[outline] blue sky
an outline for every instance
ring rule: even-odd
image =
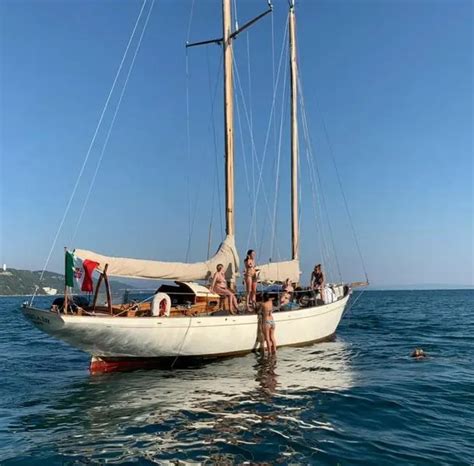
[[[332,275],[337,275],[333,242],[342,275],[347,280],[363,279],[363,272],[353,239],[331,156],[336,160],[371,282],[379,286],[437,283],[473,285],[473,219],[472,112],[473,5],[471,1],[324,1],[302,0],[297,3],[299,57],[312,150],[321,180],[316,199],[324,199],[327,212],[315,217],[305,140],[301,137],[301,191],[302,266],[307,276],[313,263],[323,261]],[[89,248],[106,254],[169,260],[201,260],[207,257],[210,222],[212,251],[222,238],[223,153],[220,49],[213,45],[188,50],[189,80],[186,76],[186,51],[191,1],[156,0],[87,208],[74,242],[73,235],[135,46],[133,42],[82,179],[47,269],[62,270],[62,246]],[[1,192],[0,262],[16,267],[41,270],[85,155],[142,3],[138,1],[5,1],[0,2]],[[289,257],[289,132],[287,90],[282,95],[286,64],[284,59],[276,92],[274,120],[269,118],[287,14],[287,0],[274,0],[273,20],[269,15],[235,41],[236,64],[242,89],[235,83],[242,130],[236,125],[236,214],[238,246],[242,256],[248,246],[258,249],[260,262]],[[215,38],[221,34],[219,0],[195,2],[189,40]],[[256,165],[262,161],[269,120],[270,128],[262,178],[272,214],[276,194],[276,241],[271,252],[273,215],[268,214],[262,188],[257,199],[257,234],[249,228],[259,172]],[[237,19],[240,25],[266,8],[266,0],[237,1]],[[190,253],[186,254],[190,228],[189,211],[194,222]],[[256,155],[252,155],[247,117],[251,123]],[[151,5],[150,0],[146,5],[138,31]],[[280,173],[276,184],[276,161],[280,160]],[[186,109],[186,89],[189,93],[189,120]]]

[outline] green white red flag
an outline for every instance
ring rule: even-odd
[[[66,251],[65,264],[65,286],[73,288],[75,284],[79,288],[84,292],[93,292],[93,272],[101,263],[86,259],[83,261],[76,256],[75,256],[74,252]]]

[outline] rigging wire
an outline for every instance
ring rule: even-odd
[[[325,121],[321,112],[320,113],[323,124],[324,131],[332,161],[334,166],[338,181],[345,207],[346,212],[348,216],[354,240],[356,245],[363,270],[367,283],[369,282],[368,275],[366,268],[365,262],[361,250],[360,245],[356,231],[354,225],[343,186],[339,172],[334,155],[332,145],[330,141],[328,132],[327,127]]]
[[[258,196],[262,182],[263,169],[267,150],[272,119],[275,106],[276,97],[275,92],[273,95],[269,123],[267,128],[261,164],[257,159],[256,154],[255,143],[253,135],[253,130],[250,134],[252,146],[254,149],[254,153],[256,164],[259,169],[257,186],[254,203],[252,210],[252,215],[250,229],[252,232],[253,225],[256,220],[256,212]],[[289,17],[288,15],[284,34],[277,74],[277,86],[274,88],[277,89],[281,71],[281,66],[283,57],[283,53],[285,49],[285,43],[287,36],[287,28]],[[237,82],[242,94],[242,88],[237,66],[235,67],[236,71]],[[248,112],[245,104],[245,100],[243,100],[245,113],[248,121]],[[250,244],[250,235],[249,235],[247,244]],[[266,198],[266,194],[264,189],[263,191],[265,200]],[[269,217],[271,221],[271,213]],[[268,204],[267,206],[269,210]]]
[[[188,47],[185,47],[185,59],[186,91],[186,155],[187,159],[186,182],[186,190],[188,213],[188,238],[185,259],[186,263],[188,260],[191,247],[192,236],[192,232],[190,188],[190,167],[191,159],[190,136],[190,102],[189,91],[190,83],[189,62]],[[193,17],[194,5],[194,0],[192,0],[188,22],[187,34],[186,41],[189,42]]]
[[[98,121],[97,125],[85,156],[80,170],[65,209],[51,246],[38,281],[40,284],[44,276],[44,273],[49,263],[53,251],[56,245],[59,235],[62,230],[65,221],[78,188],[79,184],[88,161],[94,144],[101,125],[110,100],[130,47],[145,7],[147,0],[144,0],[142,4],[141,8],[120,63],[110,90]],[[31,306],[38,290],[38,284],[30,302]]]
[[[263,166],[265,158],[271,126],[271,124],[276,98],[275,93],[273,96],[268,126],[266,134],[265,142],[261,166],[257,156],[255,141],[253,133],[253,129],[251,130],[249,113],[243,95],[242,84],[240,78],[239,71],[235,63],[234,64],[235,74],[237,79],[236,80],[241,96],[245,115],[249,129],[249,132],[253,158],[259,171],[259,179],[252,209],[251,223],[247,240],[247,248],[250,243],[250,239],[252,235],[254,221],[255,223],[256,207],[257,201],[262,179]],[[288,17],[287,18],[287,23],[285,28],[277,75],[277,82],[279,81],[283,56],[283,52],[285,48],[285,43],[287,31]],[[263,188],[263,193],[265,201],[266,202],[268,211],[271,212],[265,190]],[[268,214],[271,221],[271,213]]]
[[[237,2],[236,0],[233,0],[234,8],[234,12],[235,12],[234,16],[235,22],[235,30],[238,30],[239,28],[238,23],[239,25],[238,19]]]
[[[247,126],[249,126],[249,117],[243,96],[243,92],[237,67],[234,64],[234,69],[236,73],[237,81],[240,89],[242,102],[243,104],[245,116],[246,116]],[[260,174],[261,174],[263,170],[263,166],[264,165],[260,166],[256,154],[256,148],[253,133],[250,133],[251,144],[253,149],[252,153],[253,153],[255,159],[255,163],[258,169]],[[271,211],[267,195],[264,188],[262,191],[269,218],[271,219]],[[247,244],[247,250],[250,243],[250,239],[252,234],[253,229],[252,224],[249,229],[249,232]],[[255,213],[255,208],[254,206],[253,213]],[[252,215],[252,219],[256,216]],[[254,205],[255,206],[256,200]]]
[[[217,94],[218,86],[222,70],[223,54],[221,53],[216,75],[216,79],[213,92],[212,93],[209,53],[207,52],[206,56],[208,75],[208,80],[209,94],[211,97],[211,115],[209,124],[212,128],[214,154],[215,178],[215,182],[217,187],[218,199],[221,199],[221,195],[219,179],[219,160],[217,144],[217,135],[215,121],[214,107]],[[223,222],[222,209],[218,208],[220,222],[221,238],[224,238],[224,231]],[[211,204],[211,209],[214,207]]]
[[[192,0],[190,11],[190,14],[188,19],[187,36],[187,40],[189,40],[191,31],[192,22],[194,10],[194,6],[195,0]]]
[[[271,245],[270,253],[273,258],[275,243],[276,234],[276,230],[277,224],[276,223],[278,199],[280,176],[279,177],[280,168],[280,164],[282,148],[282,144],[283,128],[285,118],[285,111],[284,111],[286,100],[287,91],[290,91],[287,88],[287,79],[288,75],[289,61],[287,60],[284,72],[283,87],[283,93],[281,102],[280,123],[279,131],[278,146],[276,146],[277,158],[275,182],[275,192],[273,210],[272,228]],[[281,260],[280,256],[278,259]],[[286,50],[288,49],[288,44]]]
[[[126,90],[130,76],[134,66],[137,55],[141,46],[142,40],[150,18],[155,2],[155,0],[152,0],[151,6],[148,11],[135,51],[128,70],[126,78],[122,87],[121,93],[113,115],[99,158],[97,162],[93,177],[89,185],[89,189],[85,199],[79,216],[76,225],[72,238],[71,243],[74,244],[75,239],[89,200],[104,156],[118,113]]]
[[[310,173],[313,172],[313,179],[317,187],[319,184],[319,189],[321,201],[321,220],[324,211],[328,220],[329,238],[331,243],[336,264],[336,267],[340,281],[342,282],[342,278],[337,251],[335,245],[330,218],[327,207],[326,201],[319,170],[318,165],[312,151],[312,147],[304,99],[303,89],[301,80],[299,77],[298,81],[300,104],[304,133],[307,144],[307,149],[308,163],[310,167]]]
[[[247,70],[248,90],[249,112],[249,130],[252,135],[253,133],[253,116],[252,93],[251,65],[250,46],[250,31],[248,31],[246,35],[247,55]],[[252,186],[255,186],[255,161],[252,157]],[[254,241],[257,245],[257,226],[255,223],[254,236]],[[256,198],[255,191],[251,189],[251,194],[253,195],[252,204],[256,202]],[[256,157],[256,153],[251,154]]]
[[[240,110],[239,99],[235,99],[237,119],[241,148],[243,161],[245,178],[246,182],[247,189],[247,193],[249,200],[250,205],[253,201],[252,196],[252,192],[249,181],[249,177],[247,163],[247,159],[244,141],[243,132],[243,127],[241,119]]]
[[[307,144],[305,153],[307,158],[310,181],[311,186],[314,215],[316,229],[319,235],[319,239],[321,247],[322,262],[328,272],[328,274],[332,276],[332,264],[330,258],[331,257],[325,232],[323,226],[323,208],[320,199],[317,195],[318,187],[318,179],[315,173],[312,161],[312,154],[308,146],[307,139],[308,141],[307,129],[305,124],[303,124],[303,131],[305,140]],[[322,192],[322,189],[319,182],[319,191]]]
[[[306,152],[308,163],[311,182],[313,187],[317,190],[319,185],[319,191],[321,195],[318,197],[315,190],[313,190],[313,208],[316,204],[318,206],[315,208],[315,217],[316,224],[317,226],[320,219],[320,224],[316,227],[320,231],[321,241],[321,250],[323,258],[323,262],[328,270],[332,269],[331,255],[323,226],[324,212],[328,220],[328,224],[330,225],[329,217],[327,213],[324,192],[317,164],[314,159],[311,146],[310,134],[305,110],[304,103],[301,103],[301,111],[302,115],[303,131],[307,147],[306,148]],[[338,264],[337,253],[334,247],[334,242],[332,239],[332,230],[330,227],[329,233],[334,255]],[[300,102],[301,100],[301,93],[300,95]]]
[[[367,271],[358,239],[355,229],[342,182],[335,158],[333,149],[330,140],[326,124],[321,109],[319,113],[321,116],[322,123],[331,158],[333,163],[342,197],[344,202],[345,209],[348,217],[352,233],[356,246],[363,270],[367,283],[369,282]],[[339,277],[342,283],[342,277],[334,241],[331,224],[326,205],[324,193],[321,186],[322,199],[328,220],[328,224],[330,232],[330,236],[336,261]],[[308,137],[309,148],[312,154],[311,143],[309,138],[309,134],[306,111],[304,104],[304,99],[302,81],[301,75],[298,79],[298,83],[300,91],[300,97],[303,117]],[[317,163],[314,162],[316,166],[316,172],[321,185],[321,183]],[[311,160],[315,160],[315,158],[311,156]]]
[[[272,56],[272,75],[273,93],[275,93],[275,43],[274,20],[274,16],[275,15],[271,14],[271,34]],[[276,114],[274,114],[273,124],[274,140],[274,145],[275,151],[277,147],[276,118]],[[268,2],[269,7],[271,3],[272,2]]]
[[[273,258],[274,252],[274,240],[276,232],[275,221],[276,223],[276,202],[278,195],[278,182],[279,174],[280,154],[278,154],[278,159],[276,163],[275,174],[276,178],[275,187],[275,192],[274,209],[272,223],[272,234],[270,250],[270,257]],[[275,94],[275,43],[274,20],[274,16],[275,15],[271,14],[271,39],[272,61],[272,90]],[[272,126],[273,126],[274,151],[277,152],[277,136],[276,113],[274,113],[273,118]],[[285,93],[285,83],[283,86],[283,93],[282,102],[284,101]],[[269,7],[272,3],[268,2]]]
[[[240,90],[240,97],[242,101],[245,116],[246,116],[247,125],[249,128],[249,117],[245,103],[244,97],[243,96],[243,92],[237,67],[234,64],[234,68],[239,86]],[[254,156],[256,165],[259,170],[263,170],[263,167],[260,167],[259,162],[256,155],[256,148],[253,133],[250,133],[250,136],[252,148],[252,153]],[[266,191],[263,189],[262,191],[269,218],[271,218],[271,210]],[[250,243],[250,239],[252,235],[252,226],[249,229],[247,248],[248,249]]]

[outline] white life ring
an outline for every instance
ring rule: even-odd
[[[171,300],[168,294],[160,292],[154,296],[151,305],[151,312],[153,316],[158,317],[169,317],[171,309]]]

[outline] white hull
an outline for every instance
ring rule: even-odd
[[[161,317],[124,318],[107,316],[88,316],[62,315],[27,306],[22,309],[25,317],[44,332],[94,356],[113,358],[161,358],[181,356],[186,357],[216,357],[249,352],[260,347],[257,315],[186,317],[167,318]],[[295,310],[273,313],[276,324],[276,338],[278,346],[302,345],[327,339],[334,335],[342,317],[349,295],[331,304]]]

